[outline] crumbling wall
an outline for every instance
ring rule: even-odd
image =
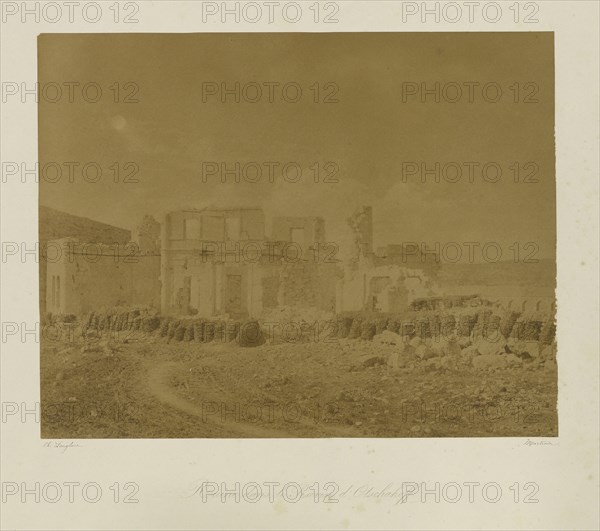
[[[302,229],[304,237],[299,241],[294,242],[300,245],[304,258],[309,258],[309,251],[317,244],[325,243],[325,223],[323,219],[319,217],[274,217],[273,222],[272,237],[274,241],[289,242],[293,240],[292,235],[293,229]]]
[[[363,206],[346,220],[353,234],[353,250],[351,258],[351,265],[355,265],[360,261],[361,257],[366,257],[371,255],[373,251],[373,230],[372,207],[368,206]]]
[[[339,311],[364,311],[397,312],[406,310],[414,299],[433,295],[433,290],[430,280],[423,271],[392,265],[372,267],[369,262],[363,260],[356,271],[346,271],[346,276],[339,282],[338,291],[338,305]]]
[[[50,289],[47,294],[47,311],[56,314],[68,314],[81,315],[99,308],[124,304],[136,304],[152,307],[158,307],[160,300],[160,256],[135,254],[125,247],[120,247],[117,252],[112,246],[92,245],[81,245],[71,239],[57,240],[58,245],[64,245],[67,250],[58,261],[47,264],[47,281],[51,287],[56,282],[55,277],[59,276],[60,294],[58,302]]]
[[[312,308],[327,311],[335,311],[336,297],[335,289],[337,269],[335,264],[331,263],[316,262],[309,260],[299,260],[295,262],[283,263],[280,270],[277,304],[281,306]]]
[[[91,242],[99,244],[116,245],[123,245],[131,240],[131,231],[82,217],[73,215],[47,207],[39,206],[39,241],[40,249],[45,249],[49,242],[65,238],[73,238],[83,242]],[[54,312],[46,304],[48,300],[52,301],[51,285],[47,294],[46,289],[46,280],[52,276],[47,270],[48,262],[45,252],[40,252],[39,265],[39,287],[40,315],[44,316],[47,312]]]
[[[145,215],[142,221],[136,230],[136,240],[140,253],[149,254],[160,254],[160,247],[161,227],[159,222],[155,220],[153,216],[149,215]]]

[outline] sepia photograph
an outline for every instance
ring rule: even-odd
[[[554,117],[554,35],[548,32],[459,33],[43,34],[38,39],[40,310],[43,325],[40,344],[41,434],[45,438],[557,437],[556,204]]]
[[[23,531],[204,530],[599,530],[599,333],[600,3],[583,0],[438,1],[378,0],[120,0],[100,1],[0,0],[0,528]]]

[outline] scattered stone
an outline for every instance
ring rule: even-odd
[[[417,336],[417,337],[412,338],[409,343],[409,345],[415,349],[419,346],[423,344],[423,342],[421,338]]]
[[[478,352],[482,355],[500,355],[505,353],[506,351],[505,347],[507,346],[506,342],[503,340],[494,341],[490,339],[480,338],[475,344]]]
[[[422,360],[427,360],[431,358],[436,357],[436,354],[428,345],[424,344],[419,344],[415,349],[415,353],[418,358]]]
[[[523,363],[523,359],[522,359],[518,357],[513,354],[508,354],[502,357],[505,359],[506,365],[507,367],[512,368],[516,368],[521,367]]]
[[[374,344],[392,346],[399,346],[403,345],[402,337],[400,335],[389,330],[384,330],[383,332],[374,336],[373,339]]]
[[[461,351],[459,344],[456,340],[450,340],[443,339],[431,341],[430,346],[431,349],[435,355],[440,357],[444,356],[448,356],[455,357],[460,355]]]
[[[407,367],[409,361],[409,357],[406,353],[401,350],[396,350],[389,353],[387,360],[387,364],[388,368],[394,370]]]
[[[472,364],[473,368],[487,370],[501,368],[505,368],[507,365],[507,356],[502,356],[494,354],[484,354],[472,358]]]
[[[386,362],[383,357],[379,356],[372,356],[374,357],[370,357],[364,361],[362,365],[364,367],[362,368],[367,368],[385,364]]]

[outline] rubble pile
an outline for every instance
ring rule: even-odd
[[[508,368],[537,367],[554,368],[556,363],[556,344],[544,344],[539,341],[525,341],[512,338],[504,338],[493,341],[483,337],[456,338],[432,338],[422,339],[416,335],[410,339],[387,330],[373,337],[372,345],[386,358],[389,369],[393,370],[413,367],[417,364],[425,363],[429,368],[451,370],[469,368],[480,370],[491,370]]]
[[[496,307],[479,308],[475,309],[463,308],[439,311],[420,311],[402,316],[374,317],[362,315],[338,317],[338,337],[352,339],[371,340],[375,350],[384,357],[390,370],[410,368],[417,364],[423,364],[433,369],[463,369],[490,370],[530,366],[551,368],[556,363],[555,328],[554,316],[540,312],[521,313]]]

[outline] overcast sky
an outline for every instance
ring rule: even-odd
[[[553,35],[549,33],[365,33],[361,34],[254,34],[42,35],[39,40],[39,83],[96,82],[104,89],[99,103],[87,103],[75,92],[76,103],[68,103],[66,89],[59,103],[40,102],[40,162],[96,161],[106,172],[98,183],[89,184],[76,171],[74,183],[69,183],[65,173],[59,183],[40,182],[40,204],[126,228],[133,228],[146,212],[160,220],[165,211],[208,206],[263,206],[268,220],[277,215],[324,216],[329,240],[336,240],[346,232],[345,219],[360,205],[374,206],[375,246],[401,242],[497,241],[506,249],[513,242],[536,242],[540,249],[537,258],[554,257],[555,242],[554,111]],[[261,183],[221,184],[216,176],[202,183],[202,163],[209,162],[298,162],[307,170],[298,184],[286,182],[277,169],[274,184],[263,178]],[[429,163],[497,162],[504,171],[499,183],[486,183],[477,171],[475,183],[468,183],[466,171],[459,183],[421,183],[418,175],[402,183],[403,162]],[[252,82],[298,83],[304,92],[299,103],[286,103],[275,89],[275,103],[268,103],[266,90],[260,103],[221,103],[216,96],[203,103],[203,83],[226,82],[231,88],[237,80],[242,85]],[[477,87],[474,103],[468,103],[466,87],[459,103],[421,103],[416,96],[403,103],[403,82],[429,83],[498,83],[504,92],[498,103],[486,103]],[[333,160],[339,167],[338,183],[314,183],[308,166]],[[122,165],[130,161],[139,165],[138,183],[114,183],[110,168],[117,160]],[[510,166],[516,162],[539,164],[538,183],[514,183]],[[318,82],[323,98],[325,83],[336,83],[338,103],[314,103],[311,87]],[[139,103],[115,103],[110,86],[118,82],[122,99],[129,93],[126,82],[137,83]],[[514,83],[518,83],[520,100],[526,97],[525,83],[537,83],[536,103],[514,103]]]

